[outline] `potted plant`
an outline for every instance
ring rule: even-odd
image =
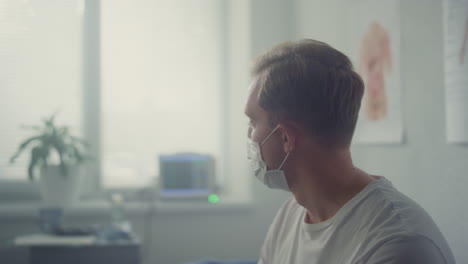
[[[88,144],[83,140],[70,134],[68,126],[58,126],[55,122],[55,114],[44,119],[42,125],[24,127],[37,133],[23,141],[19,146],[15,154],[10,158],[10,162],[15,162],[16,158],[25,150],[30,148],[30,158],[27,171],[30,180],[34,180],[37,169],[40,173],[40,179],[39,184],[43,200],[47,206],[64,206],[72,204],[78,199],[80,188],[80,165],[89,160],[88,149]]]

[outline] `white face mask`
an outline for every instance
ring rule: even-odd
[[[250,164],[252,170],[255,176],[268,187],[272,189],[280,189],[286,191],[290,191],[285,175],[283,170],[280,170],[286,161],[290,153],[288,152],[277,170],[267,170],[266,164],[262,158],[261,151],[261,146],[271,137],[278,127],[276,127],[260,144],[248,138],[247,151],[247,157]]]

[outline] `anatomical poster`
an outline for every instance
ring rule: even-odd
[[[450,143],[468,143],[468,0],[444,0],[444,44],[445,78],[446,130],[447,141]]]
[[[401,143],[403,134],[401,111],[400,51],[400,6],[398,0],[353,0],[348,3],[349,7],[347,12],[348,26],[347,31],[348,53],[356,69],[362,77],[365,84],[365,90],[354,139],[355,143],[388,144]]]

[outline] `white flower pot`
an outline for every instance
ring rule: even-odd
[[[72,205],[78,201],[81,189],[80,186],[81,180],[80,167],[76,166],[71,166],[67,167],[68,173],[66,176],[62,174],[61,168],[57,165],[52,165],[41,168],[39,185],[44,206],[49,207],[64,207]]]

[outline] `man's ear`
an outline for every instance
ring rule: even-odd
[[[297,125],[291,122],[285,122],[279,124],[279,129],[281,132],[281,138],[284,152],[291,152],[296,149],[296,145],[298,140],[299,132]]]

